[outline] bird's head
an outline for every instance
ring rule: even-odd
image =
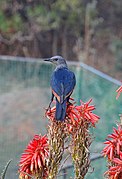
[[[65,59],[61,56],[53,56],[53,57],[45,59],[44,61],[51,62],[54,64],[59,65],[66,65],[66,63]]]

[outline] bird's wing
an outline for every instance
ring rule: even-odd
[[[70,96],[73,91],[74,87],[76,82],[74,73],[70,71],[67,69],[61,69],[63,70],[54,71],[53,75],[52,73],[51,83],[52,91],[55,96],[60,103],[61,103],[69,96]]]
[[[70,75],[68,75],[68,78],[65,84],[65,88],[63,89],[65,89],[64,94],[65,94],[65,98],[66,98],[71,95],[74,89],[76,82],[75,76],[73,72],[69,71]]]

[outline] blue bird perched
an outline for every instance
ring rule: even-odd
[[[60,56],[54,56],[48,59],[45,59],[45,61],[51,62],[57,65],[56,66],[56,67],[52,74],[51,79],[52,96],[51,101],[49,105],[49,109],[55,95],[56,101],[56,110],[55,117],[57,121],[63,121],[65,119],[66,113],[66,106],[68,101],[69,103],[69,99],[74,89],[76,83],[76,79],[74,73],[68,69],[67,63],[66,62],[64,58]]]

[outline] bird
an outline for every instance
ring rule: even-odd
[[[51,100],[49,104],[49,109],[54,98],[55,96],[56,100],[56,106],[55,119],[58,121],[64,121],[66,116],[66,112],[67,104],[70,103],[69,100],[72,93],[76,84],[76,80],[75,75],[72,71],[69,70],[65,59],[61,56],[60,56],[57,55],[50,58],[45,59],[44,61],[51,62],[56,65],[56,67],[52,74],[50,83],[52,91],[52,95]]]

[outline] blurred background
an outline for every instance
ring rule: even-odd
[[[50,82],[50,76],[54,68],[52,65],[44,63],[42,59],[48,57],[58,54],[66,58],[68,61],[69,68],[75,72],[77,83],[73,96],[79,105],[80,98],[85,102],[91,98],[96,106],[95,113],[102,118],[95,128],[90,130],[93,135],[94,141],[91,147],[91,152],[92,156],[99,154],[103,147],[103,142],[108,134],[112,132],[112,128],[119,119],[119,115],[122,111],[122,100],[115,101],[116,94],[115,91],[121,83],[122,77],[122,4],[121,0],[64,0],[0,0],[0,173],[9,159],[13,159],[6,176],[7,179],[14,179],[18,178],[17,171],[19,159],[21,154],[33,135],[39,133],[46,134],[48,121],[44,115],[45,109],[48,105],[51,97]],[[103,178],[103,174],[106,169],[106,164],[104,159],[100,159],[92,161],[90,170],[86,178],[95,179]],[[63,175],[57,178],[64,179],[68,179],[73,176],[73,167],[65,168]]]

